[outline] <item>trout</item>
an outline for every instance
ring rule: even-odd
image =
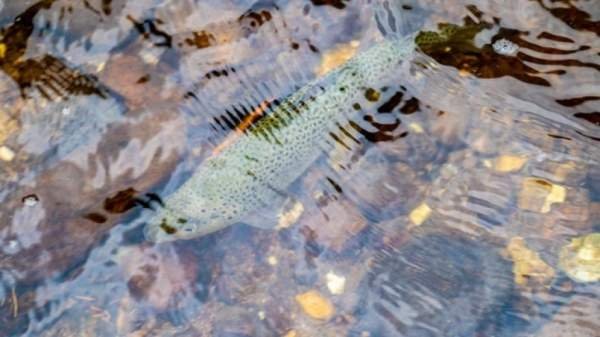
[[[290,96],[225,149],[205,160],[186,182],[177,190],[165,198],[164,203],[144,229],[146,237],[151,241],[159,242],[194,238],[211,233],[236,223],[243,223],[262,228],[273,227],[277,221],[267,216],[285,202],[285,190],[309,168],[322,153],[322,145],[340,118],[351,118],[353,100],[364,93],[365,89],[395,68],[416,49],[414,34],[403,37],[389,38],[360,53],[322,78],[312,81]]]

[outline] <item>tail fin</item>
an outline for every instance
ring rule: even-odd
[[[375,17],[377,25],[381,33],[387,37],[402,37],[415,32],[421,29],[427,16],[426,10],[419,6],[417,0],[377,0],[375,7]]]

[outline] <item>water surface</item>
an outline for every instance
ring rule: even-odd
[[[571,239],[600,232],[599,74],[600,70],[600,8],[592,1],[374,1],[276,1],[46,0],[0,2],[0,327],[0,336],[532,336],[596,336],[600,303],[598,279],[576,279],[560,261]],[[197,239],[155,244],[143,237],[143,228],[164,199],[178,189],[209,156],[216,155],[302,86],[398,32],[419,30],[420,51],[382,76],[353,101],[342,104],[339,122],[322,143],[322,155],[282,194],[290,202],[263,230],[241,223]]]

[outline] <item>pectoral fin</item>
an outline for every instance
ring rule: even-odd
[[[271,186],[269,186],[270,197],[265,200],[269,200],[269,202],[264,202],[263,205],[253,212],[243,220],[243,222],[253,227],[264,229],[272,229],[276,227],[280,224],[282,216],[283,216],[288,212],[298,203],[296,198]]]

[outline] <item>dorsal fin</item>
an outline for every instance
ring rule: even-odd
[[[304,85],[314,78],[314,70],[319,61],[318,54],[304,53],[300,50],[290,49],[274,55],[269,53],[245,63],[225,66],[217,68],[206,73],[201,80],[190,89],[186,95],[182,108],[190,124],[191,138],[192,143],[210,141],[214,147],[221,143],[224,137],[232,132],[242,132],[249,129],[254,123],[262,117],[271,114],[278,105]]]

